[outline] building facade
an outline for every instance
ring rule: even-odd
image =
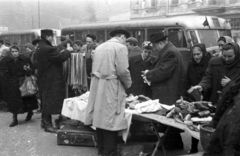
[[[162,18],[170,16],[188,15],[195,14],[208,15],[212,15],[220,17],[225,18],[228,23],[229,21],[231,25],[233,30],[240,30],[240,0],[131,0],[130,9],[130,18],[132,19],[149,18]]]

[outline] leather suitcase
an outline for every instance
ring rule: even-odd
[[[65,126],[58,130],[57,133],[57,144],[60,145],[67,145],[84,146],[97,147],[97,145],[96,132],[92,129],[90,127],[86,127],[82,125],[77,126],[75,125],[65,125]]]

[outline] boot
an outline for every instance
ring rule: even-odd
[[[29,111],[26,117],[25,121],[30,121],[33,115],[33,112],[31,111]]]
[[[189,153],[187,154],[191,154],[198,153],[198,146],[199,140],[193,137],[192,137],[191,141],[192,139],[191,150],[187,152]]]
[[[52,119],[51,115],[44,115],[44,120],[43,118],[44,122],[44,128],[45,132],[54,133],[58,132],[56,131],[58,130],[54,128],[52,124]]]
[[[11,124],[10,123],[9,127],[13,127],[17,125],[18,125],[17,114],[13,114],[13,120]]]
[[[55,119],[55,124],[57,129],[60,129],[61,125],[61,123],[63,120],[63,116],[61,115],[59,115],[58,119]]]
[[[44,121],[43,112],[41,115],[41,126],[40,124],[41,128],[43,128],[45,127]]]

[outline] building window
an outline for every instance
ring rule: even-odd
[[[209,5],[217,5],[217,0],[209,0],[208,3],[209,1]]]
[[[157,0],[151,0],[151,7],[156,7],[157,5]]]
[[[230,20],[231,28],[234,30],[240,29],[240,18],[233,18]]]
[[[230,5],[232,3],[237,3],[239,1],[237,0],[229,0]]]
[[[171,0],[171,4],[174,5],[175,5],[179,4],[179,0]]]

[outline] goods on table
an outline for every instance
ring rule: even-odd
[[[182,99],[181,99],[176,102],[175,106],[172,110],[167,113],[166,117],[170,118],[174,118],[177,122],[189,125],[189,128],[196,131],[200,129],[200,127],[196,125],[203,123],[210,122],[212,119],[212,115],[213,117],[216,108],[210,103],[212,102],[201,101],[193,102],[189,102]]]
[[[137,96],[133,96],[131,93],[126,99],[126,107],[130,109],[136,110],[138,112],[136,113],[151,112],[155,112],[161,109],[163,109],[160,104],[158,99],[156,100],[152,100],[149,98],[142,95]]]

